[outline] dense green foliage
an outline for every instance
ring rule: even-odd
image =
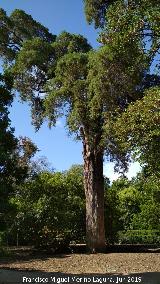
[[[48,29],[43,26],[39,23],[34,20],[33,19],[30,15],[28,15],[23,11],[17,9],[8,17],[3,9],[0,9],[0,19],[1,23],[0,28],[0,53],[6,60],[13,61],[16,55],[19,51],[23,43],[23,41],[33,38],[37,37],[42,39],[47,42],[50,42],[54,40],[55,36],[54,36],[50,33],[49,33]]]
[[[0,226],[1,230],[5,229],[10,219],[10,215],[14,213],[15,209],[15,205],[10,202],[10,198],[14,193],[16,186],[26,179],[29,173],[30,165],[30,160],[38,148],[27,138],[22,138],[17,139],[14,135],[14,129],[10,127],[11,123],[9,116],[9,108],[11,105],[13,99],[13,95],[11,92],[12,84],[12,80],[8,74],[3,74],[5,75],[0,75],[0,197],[1,195],[0,204]]]
[[[152,235],[153,230],[153,239],[150,235],[150,239],[154,244],[156,237],[154,230],[160,231],[159,221],[160,217],[159,210],[160,203],[159,196],[160,185],[155,176],[149,176],[145,177],[145,174],[141,174],[131,181],[129,181],[126,179],[122,179],[115,181],[112,185],[106,192],[106,203],[109,199],[109,208],[108,217],[111,220],[109,224],[110,228],[109,230],[112,234],[108,236],[109,239],[121,242],[122,240],[128,242],[132,243],[132,238],[134,238],[134,243],[143,242],[147,243],[147,237],[144,236],[148,234]]]
[[[100,78],[97,82],[97,86],[102,94],[103,88],[108,96],[108,83],[106,79],[107,75],[111,78],[112,96],[112,100],[114,95],[114,85],[116,90],[116,98],[119,98],[117,90],[122,100],[121,106],[125,107],[135,100],[140,99],[134,106],[130,105],[128,109],[123,116],[119,119],[117,125],[115,119],[116,112],[111,122],[105,126],[107,133],[111,136],[113,126],[112,122],[114,121],[115,126],[118,137],[115,141],[114,137],[115,133],[113,133],[112,142],[112,150],[117,152],[117,141],[121,155],[128,153],[134,152],[135,156],[140,156],[139,160],[143,165],[146,164],[149,170],[159,172],[159,155],[158,151],[159,145],[159,135],[158,131],[159,119],[159,89],[148,89],[153,86],[159,86],[159,61],[158,56],[160,49],[160,41],[159,24],[160,10],[159,1],[150,1],[146,0],[140,1],[128,1],[118,0],[110,1],[106,0],[102,1],[85,0],[85,11],[87,19],[89,23],[94,23],[96,27],[101,27],[102,31],[99,38],[100,42],[109,50],[108,54],[116,60],[116,69],[110,74],[108,70],[112,72],[112,67],[106,68],[107,61],[105,56],[100,64],[101,68],[98,73]],[[136,88],[128,89],[129,94],[126,97],[127,89],[131,84],[135,84]],[[117,83],[115,85],[115,74],[118,76]],[[142,101],[140,100],[145,94],[145,98]],[[150,121],[148,126],[147,116]],[[112,81],[112,73],[114,78]],[[123,95],[124,91],[125,97]]]
[[[85,235],[85,202],[83,186],[82,167],[78,166],[74,166],[67,172],[62,173],[58,172],[53,173],[47,172],[42,172],[35,177],[19,187],[16,196],[11,199],[11,201],[17,208],[17,212],[11,228],[10,235],[13,243],[16,240],[17,232],[19,233],[18,238],[18,243],[26,243],[45,248],[50,247],[54,249],[59,248],[59,241],[61,246],[64,244],[69,244],[70,240],[82,240]]]
[[[150,244],[159,245],[160,241],[160,231],[156,230],[130,230],[126,231],[119,231],[117,235],[118,242],[121,244]]]
[[[11,208],[11,207],[8,201],[8,196],[11,192],[12,190],[12,185],[14,181],[16,175],[15,168],[15,157],[14,153],[17,146],[17,140],[14,136],[13,133],[13,129],[11,129],[10,124],[10,120],[8,116],[9,112],[8,113],[8,109],[12,101],[11,89],[12,83],[9,78],[8,78],[4,76],[0,75],[0,197],[1,195],[0,204],[0,224],[2,228],[5,226],[5,216],[7,219],[7,213]]]
[[[106,11],[110,4],[111,4],[116,1],[114,0],[84,0],[85,6],[85,10],[86,18],[89,24],[94,23],[96,28],[99,27],[104,27],[105,21]]]
[[[134,104],[130,104],[126,111],[124,113],[118,120],[114,126],[117,134],[117,139],[122,147],[132,154],[132,157],[137,159],[144,166],[145,166],[148,172],[156,174],[159,176],[160,170],[160,155],[159,151],[160,147],[160,129],[159,125],[160,121],[160,88],[152,88],[147,91],[145,96],[140,100],[136,101]]]
[[[128,106],[129,103],[143,96],[143,90],[154,81],[155,85],[157,81],[147,75],[152,62],[159,47],[158,25],[155,13],[160,13],[155,1],[154,10],[149,4],[145,5],[145,1],[140,5],[131,3],[127,5],[120,1],[86,1],[86,14],[93,15],[90,19],[95,17],[101,21],[103,19],[107,28],[102,32],[101,40],[104,46],[97,51],[93,51],[85,38],[79,35],[74,35],[64,32],[58,36],[51,35],[47,29],[32,19],[32,17],[17,9],[9,16],[1,9],[1,33],[6,35],[6,38],[1,38],[3,49],[0,54],[12,65],[11,71],[14,77],[14,86],[19,92],[22,99],[30,101],[32,112],[33,124],[38,128],[46,117],[49,121],[49,125],[55,125],[57,118],[66,115],[66,123],[70,132],[75,132],[78,138],[83,139],[85,136],[92,150],[97,144],[96,148],[117,159],[120,166],[126,168],[126,151],[120,147],[118,150],[116,141],[111,134],[111,121]],[[152,32],[147,38],[152,42],[151,47],[146,50],[147,42],[143,40],[146,39],[145,31],[152,28]],[[26,22],[25,26],[20,27],[19,22]],[[119,19],[117,22],[117,11],[121,11],[118,15]],[[15,54],[14,57],[10,57],[10,53]],[[145,17],[145,22],[143,26],[141,25]],[[95,16],[96,10],[98,14]],[[118,28],[118,32],[114,31]],[[140,34],[144,32],[143,36]]]
[[[38,173],[17,188],[16,195],[9,198],[10,202],[16,209],[12,215],[12,219],[14,215],[14,221],[9,228],[8,233],[1,233],[1,238],[3,242],[8,237],[9,244],[32,245],[55,252],[59,252],[68,247],[71,242],[80,243],[85,242],[85,197],[83,185],[83,179],[82,166],[75,165],[65,172],[51,172],[45,171]],[[114,181],[112,185],[109,184],[108,179],[105,179],[105,216],[106,238],[108,243],[128,243],[133,244],[140,243],[145,244],[149,243],[156,244],[160,242],[160,227],[159,223],[160,215],[160,200],[159,195],[160,186],[155,177],[146,177],[142,173],[134,179],[130,181],[124,178]]]

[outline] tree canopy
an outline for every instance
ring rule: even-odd
[[[149,172],[152,173],[159,174],[160,170],[159,165],[160,158],[159,154],[160,142],[160,130],[159,126],[160,120],[160,87],[156,88],[152,88],[146,91],[146,95],[140,100],[137,100],[134,104],[130,104],[126,111],[123,114],[116,122],[115,126],[115,130],[117,134],[117,139],[123,148],[130,152],[133,157],[137,158],[140,163],[148,168]]]
[[[9,112],[8,109],[11,103],[13,98],[12,97],[11,91],[12,81],[6,76],[4,76],[0,75],[0,193],[1,197],[0,204],[0,221],[2,228],[4,224],[4,215],[7,211],[11,209],[11,207],[8,201],[8,196],[9,194],[12,190],[12,186],[15,176],[15,159],[14,154],[13,154],[17,146],[17,139],[14,137],[13,130],[10,126],[10,120],[8,116]]]
[[[131,101],[143,96],[143,91],[150,84],[157,84],[156,76],[153,80],[148,74],[153,58],[157,51],[158,45],[158,32],[156,19],[154,10],[158,10],[156,3],[154,8],[147,4],[144,8],[144,2],[141,6],[130,4],[126,5],[123,1],[113,1],[113,3],[106,1],[102,3],[91,1],[86,2],[87,7],[99,5],[99,9],[105,10],[107,20],[105,24],[107,28],[102,35],[102,41],[105,45],[97,51],[92,50],[86,39],[79,35],[74,35],[64,32],[58,36],[51,35],[48,30],[34,20],[22,11],[16,10],[8,17],[5,12],[1,9],[1,32],[7,34],[8,42],[2,38],[3,51],[0,53],[11,61],[13,65],[11,69],[14,77],[14,86],[20,93],[22,99],[30,101],[32,112],[32,121],[38,130],[43,121],[48,118],[50,126],[55,124],[58,118],[65,114],[68,128],[70,132],[75,132],[78,138],[82,138],[84,134],[84,124],[88,139],[92,145],[96,142],[97,130],[101,126],[101,138],[99,142],[100,148],[105,148],[108,154],[121,160],[121,166],[125,167],[124,152],[120,153],[114,145],[116,143],[110,137],[110,120],[125,109]],[[146,54],[146,42],[142,39],[146,38],[145,32],[148,30],[149,24],[152,24],[153,31],[147,36],[152,39],[152,46]],[[18,43],[18,48],[16,51],[16,61],[8,57],[7,53],[9,47],[10,53],[14,51],[17,44],[17,38],[12,35],[15,34],[21,39]],[[19,24],[20,20],[26,22],[25,26],[20,28]],[[146,22],[144,25],[139,25],[145,16]],[[122,12],[118,14],[119,22],[115,21],[118,10]],[[133,8],[137,8],[138,15]],[[119,28],[119,32],[114,31]],[[12,37],[12,44],[8,43],[10,42]],[[32,25],[32,29],[28,28]]]
[[[0,74],[0,193],[1,197],[0,204],[0,222],[2,227],[6,225],[6,221],[9,215],[14,208],[10,202],[9,197],[13,195],[15,190],[16,186],[26,179],[28,176],[30,165],[30,160],[37,150],[37,147],[33,144],[31,140],[25,137],[24,138],[20,137],[18,140],[14,135],[14,130],[11,126],[11,122],[9,118],[9,108],[13,100],[13,95],[11,91],[12,87],[13,81],[9,74]]]
[[[95,0],[83,0],[85,5],[85,10],[86,18],[89,24],[94,23],[94,24],[96,28],[101,27],[101,28],[104,27],[105,21],[106,12],[109,5],[115,2],[115,0],[99,0],[101,1]]]

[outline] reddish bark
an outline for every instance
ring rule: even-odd
[[[96,149],[91,150],[87,142],[86,137],[83,142],[84,172],[84,183],[86,199],[86,229],[87,247],[91,253],[97,252],[101,252],[105,250],[105,239],[104,216],[104,189],[103,166],[103,152],[99,151]]]

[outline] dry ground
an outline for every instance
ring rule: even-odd
[[[104,254],[100,253],[96,254],[76,253],[71,253],[52,255],[42,254],[36,253],[30,249],[22,248],[12,250],[12,256],[0,258],[0,269],[32,270],[36,271],[34,270],[45,272],[58,272],[71,274],[99,273],[98,274],[112,273],[129,274],[133,273],[156,272],[160,272],[160,249],[156,248],[152,248],[142,249],[137,248],[133,250],[129,249],[118,249],[114,248]]]
[[[0,284],[11,284],[34,283],[59,283],[66,283],[70,284],[85,283],[84,278],[86,278],[88,284],[103,283],[130,283],[153,284],[160,284],[160,248],[147,248],[140,246],[127,246],[129,247],[118,246],[112,247],[107,249],[106,253],[90,254],[85,253],[84,247],[80,247],[77,251],[77,245],[71,253],[67,253],[51,255],[26,248],[16,249],[12,249],[10,257],[0,257]],[[108,280],[100,280],[104,277]],[[52,277],[56,279],[53,282]],[[78,277],[74,281],[75,276]]]

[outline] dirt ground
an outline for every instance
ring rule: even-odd
[[[127,283],[160,284],[160,248],[136,246],[138,247],[124,247],[119,246],[110,248],[106,253],[87,254],[83,248],[74,250],[62,254],[48,254],[45,252],[34,251],[33,249],[28,248],[10,249],[10,256],[4,257],[0,257],[0,284],[44,283],[74,283],[95,283]]]
[[[77,274],[92,273],[115,273],[128,274],[132,273],[153,272],[160,272],[160,248],[147,248],[137,247],[133,249],[128,248],[126,249],[117,249],[115,248],[105,253],[92,254],[82,253],[71,253],[57,254],[53,255],[49,254],[34,252],[30,249],[26,248],[12,249],[12,255],[7,257],[0,257],[0,269],[32,270],[37,270],[45,272],[56,272]]]

